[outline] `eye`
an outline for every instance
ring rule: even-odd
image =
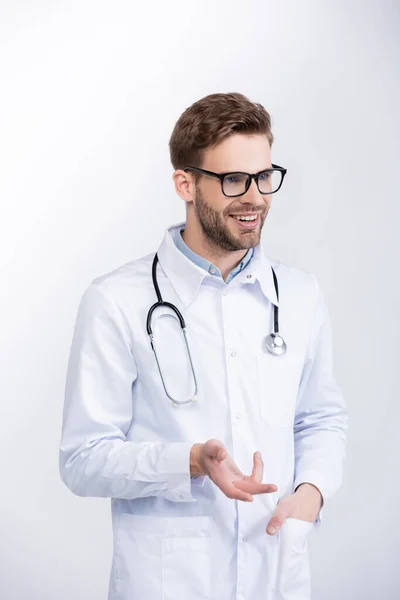
[[[224,181],[227,185],[230,185],[241,184],[247,180],[247,176],[246,174],[238,173],[232,173],[232,174],[225,176]]]
[[[268,172],[264,172],[259,175],[259,180],[264,181],[266,181],[271,178],[272,174],[273,173]]]
[[[225,181],[229,184],[236,183],[240,180],[240,177],[237,175],[232,175],[225,177]]]

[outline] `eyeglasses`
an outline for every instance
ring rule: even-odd
[[[242,172],[217,173],[195,167],[189,166],[182,168],[186,172],[190,170],[199,172],[219,179],[221,184],[222,193],[228,197],[235,197],[243,195],[247,192],[251,184],[252,179],[256,180],[257,188],[261,194],[271,194],[277,192],[280,188],[287,171],[285,168],[272,164],[273,169],[266,169],[257,173],[253,174]]]

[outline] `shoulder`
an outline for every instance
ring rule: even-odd
[[[277,278],[287,285],[298,287],[304,287],[316,291],[318,287],[318,283],[315,274],[302,268],[283,262],[276,258],[266,256],[267,260],[274,270],[277,276]]]
[[[84,296],[90,296],[98,299],[99,302],[104,302],[119,305],[123,304],[123,299],[128,296],[138,296],[140,292],[152,286],[151,271],[151,267],[155,252],[153,252],[144,256],[134,259],[96,277],[89,283],[84,292]]]
[[[276,271],[279,287],[288,296],[294,298],[297,313],[301,306],[305,307],[310,313],[314,322],[318,325],[329,319],[329,311],[325,295],[315,274],[307,270],[285,263],[273,258],[267,257],[271,265]]]

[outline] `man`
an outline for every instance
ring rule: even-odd
[[[311,597],[306,535],[321,523],[321,508],[341,484],[347,425],[347,409],[332,374],[330,325],[326,306],[315,276],[265,257],[259,237],[274,195],[282,184],[286,170],[272,163],[270,117],[264,108],[238,93],[208,95],[188,108],[176,123],[170,142],[174,187],[186,204],[186,221],[169,228],[157,252],[133,261],[93,280],[84,293],[79,306],[68,366],[60,457],[60,476],[77,496],[111,497],[114,549],[108,600],[307,600]]]

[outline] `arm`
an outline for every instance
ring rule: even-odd
[[[109,497],[130,499],[149,496],[161,496],[171,501],[196,501],[191,494],[190,461],[192,443],[155,443],[127,441],[125,436],[132,419],[132,385],[138,375],[131,347],[131,335],[118,305],[107,298],[98,284],[92,283],[85,291],[79,304],[68,364],[65,392],[61,442],[59,452],[59,467],[61,479],[71,491],[80,496]]]
[[[342,479],[342,464],[345,453],[346,435],[348,424],[348,413],[341,392],[334,379],[332,360],[332,339],[329,313],[319,286],[315,281],[317,291],[314,315],[306,359],[299,388],[294,426],[295,458],[294,491],[304,483],[310,483],[318,489],[322,497],[322,506],[340,487]],[[321,510],[315,519],[318,526],[321,522]],[[312,486],[302,486],[301,493],[307,488]]]
[[[108,497],[130,499],[159,495],[171,501],[196,501],[196,488],[203,485],[207,476],[229,497],[247,501],[252,501],[252,494],[267,493],[277,490],[274,484],[261,484],[263,467],[261,457],[254,457],[253,474],[244,477],[219,440],[209,440],[203,443],[128,442],[126,435],[132,420],[132,386],[137,377],[137,371],[131,347],[131,338],[128,326],[117,305],[106,298],[99,285],[92,283],[84,293],[79,306],[68,364],[59,459],[60,477],[71,491],[80,496]],[[244,481],[245,490],[236,489],[232,481]]]

